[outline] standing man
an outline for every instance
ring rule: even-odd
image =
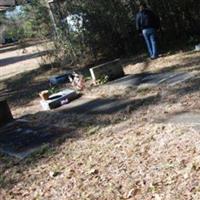
[[[147,8],[146,4],[142,2],[139,6],[139,11],[136,16],[136,29],[140,32],[138,33],[142,34],[145,40],[149,54],[151,59],[156,59],[158,56],[157,42],[156,35],[156,30],[160,28],[160,22],[159,17],[156,16],[151,10]]]

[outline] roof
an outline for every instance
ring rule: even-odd
[[[32,1],[30,0],[0,0],[0,12],[3,11],[9,10],[8,9],[13,7],[17,5],[21,5],[25,3],[29,3]],[[48,3],[60,2],[64,2],[66,0],[47,0]]]
[[[14,1],[16,0],[0,0],[0,6],[14,6],[16,2]]]
[[[16,1],[14,0],[0,0],[0,11],[4,11],[10,8],[11,7],[15,6],[16,5]]]
[[[30,2],[32,0],[0,0],[0,11],[5,11],[11,8],[17,6],[15,5],[19,5]]]

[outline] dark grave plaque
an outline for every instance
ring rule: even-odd
[[[6,100],[4,99],[2,100],[1,98],[0,103],[0,127],[12,121],[13,120],[13,116],[12,115],[9,107]]]
[[[50,78],[49,79],[49,83],[52,85],[58,85],[64,83],[69,83],[70,82],[68,76],[70,75],[66,74],[62,74],[64,75],[60,75],[54,76]]]
[[[70,82],[68,77],[73,73],[71,72],[67,72],[67,73],[59,75],[56,75],[49,78],[49,83],[52,85],[57,85],[65,83],[69,83]]]
[[[39,148],[43,146],[43,145],[47,145],[59,138],[63,137],[63,136],[67,137],[71,137],[69,129],[64,129],[53,126],[39,125],[37,125],[27,121],[14,121],[0,128],[0,152],[16,157],[22,159],[28,156]]]

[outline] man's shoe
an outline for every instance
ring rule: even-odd
[[[149,59],[154,60],[158,58],[158,57],[157,55],[156,57],[152,57]]]

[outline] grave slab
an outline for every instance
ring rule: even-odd
[[[21,159],[23,159],[30,155],[37,150],[45,145],[48,145],[57,139],[65,136],[69,137],[73,137],[69,134],[72,132],[68,129],[64,129],[53,126],[49,126],[34,124],[30,121],[16,120],[0,128],[0,152]]]
[[[160,97],[157,95],[148,95],[146,96],[141,98],[133,99],[129,99],[125,98],[121,99],[115,98],[94,98],[88,97],[86,96],[74,101],[70,104],[65,105],[58,109],[69,114],[78,114],[82,115],[83,114],[100,115],[115,114],[122,111],[128,107],[126,106],[131,106],[136,108],[134,109],[138,109],[141,106],[147,105],[153,103],[151,102],[156,102],[160,100]]]
[[[196,112],[182,112],[184,113],[180,113],[170,116],[168,120],[167,118],[165,122],[170,123],[180,124],[189,125],[200,125],[200,113]]]
[[[199,132],[200,130],[200,112],[180,112],[182,113],[177,113],[173,115],[171,115],[169,116],[164,119],[158,119],[158,122],[161,123],[181,125],[188,127],[192,127],[194,129]]]
[[[172,86],[185,81],[191,78],[195,75],[194,73],[184,72],[163,72],[159,73],[144,73],[133,75],[128,75],[124,77],[113,81],[107,84],[107,85],[114,86],[123,86],[127,87],[138,86],[144,85],[143,84],[152,86],[152,85],[156,86],[157,85],[163,84],[170,85]]]

